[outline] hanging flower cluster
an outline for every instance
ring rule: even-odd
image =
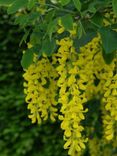
[[[49,116],[52,121],[55,121],[58,113],[58,119],[61,120],[61,127],[64,132],[64,141],[65,139],[64,149],[68,149],[68,154],[72,156],[76,156],[80,155],[85,148],[87,144],[89,147],[91,156],[95,156],[95,151],[93,151],[94,147],[98,144],[98,148],[97,151],[102,149],[99,140],[89,138],[85,132],[85,127],[83,122],[86,118],[86,114],[88,113],[87,102],[93,98],[100,99],[101,103],[101,108],[99,104],[101,114],[101,118],[103,130],[103,138],[107,139],[108,141],[112,140],[116,131],[115,129],[117,118],[117,72],[116,70],[117,66],[117,62],[116,57],[110,64],[106,64],[103,57],[103,50],[101,46],[101,39],[99,34],[88,43],[85,46],[81,47],[79,53],[75,49],[73,41],[76,32],[75,23],[73,31],[69,31],[69,36],[57,40],[56,44],[58,47],[57,51],[49,58],[43,54],[43,57],[39,59],[35,58],[33,64],[24,72],[24,78],[26,82],[24,82],[24,91],[26,95],[26,101],[28,104],[28,109],[30,109],[31,113],[29,116],[34,124],[36,121],[40,124],[42,120],[47,120]],[[64,33],[65,29],[59,20],[58,35]],[[58,105],[62,106],[59,111]],[[95,102],[93,105],[95,108]],[[88,139],[89,139],[88,145],[87,143]],[[107,153],[106,149],[104,153]]]
[[[59,115],[59,119],[62,120],[61,127],[64,131],[64,138],[66,142],[64,146],[65,149],[69,149],[68,155],[74,155],[86,147],[84,143],[88,140],[83,137],[82,136],[82,132],[84,129],[81,124],[81,121],[85,119],[84,112],[88,111],[86,110],[88,109],[84,110],[83,105],[87,100],[85,96],[85,92],[84,92],[86,88],[84,84],[83,83],[88,81],[85,79],[81,79],[81,81],[79,81],[79,68],[77,64],[77,61],[78,57],[73,46],[73,41],[69,38],[64,38],[59,41],[56,43],[60,46],[56,55],[58,59],[58,65],[56,69],[58,71],[59,77],[57,84],[59,88],[59,97],[58,102],[61,103],[61,109],[60,111],[61,115]]]
[[[31,113],[29,116],[30,119],[31,117],[32,123],[35,123],[36,121],[40,124],[42,120],[47,120],[49,116],[52,121],[55,121],[55,119],[57,115],[57,109],[56,104],[57,106],[56,95],[57,88],[56,81],[57,74],[56,72],[52,65],[50,64],[49,60],[45,55],[41,60],[37,60],[35,55],[34,63],[27,69],[24,75],[24,80],[25,78],[26,82],[24,82],[24,88],[25,86],[24,92],[26,95],[26,101],[28,104],[28,109],[32,110],[31,111]]]

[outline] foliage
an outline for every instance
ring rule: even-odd
[[[26,42],[29,41],[32,45],[33,43],[33,48],[36,50],[32,52],[36,52],[37,52],[39,57],[41,56],[43,52],[47,53],[48,57],[49,56],[55,51],[55,45],[52,45],[52,47],[48,46],[47,42],[48,43],[53,44],[57,38],[59,38],[55,32],[56,32],[58,25],[58,20],[61,19],[62,23],[65,28],[67,32],[72,29],[73,23],[74,22],[78,23],[77,24],[78,30],[76,35],[77,43],[80,41],[83,46],[84,38],[88,38],[88,41],[92,39],[88,36],[89,32],[101,33],[103,36],[102,40],[106,40],[107,36],[103,35],[105,33],[105,29],[103,23],[101,22],[105,17],[106,10],[112,10],[112,6],[115,14],[116,14],[117,10],[116,4],[116,0],[102,0],[104,1],[98,0],[93,1],[91,0],[86,0],[82,1],[78,0],[57,0],[59,1],[53,0],[54,1],[46,0],[47,1],[43,0],[42,1],[38,0],[25,0],[25,4],[23,0],[15,0],[5,1],[1,0],[0,5],[4,5],[8,6],[8,13],[11,14],[18,12],[16,15],[16,18],[15,23],[20,25],[25,31],[24,37],[23,37],[22,41]],[[116,43],[115,41],[114,49],[110,49],[113,47],[113,40],[116,41],[117,39],[117,32],[112,29],[113,24],[111,23],[109,27],[106,31],[109,31],[112,41],[111,39],[109,43],[110,45],[109,47],[107,42],[102,42],[102,45],[104,49],[104,54],[106,54],[110,53],[114,56],[113,51],[117,49]],[[27,62],[28,58],[31,60],[32,56],[31,52],[27,52],[23,58],[22,59],[22,64],[24,68],[26,68],[33,62],[31,61]],[[110,20],[107,16],[105,20]],[[115,35],[113,35],[113,30],[114,32]]]
[[[45,122],[49,118],[54,122],[58,118],[61,122],[61,127],[64,131],[64,149],[68,149],[68,155],[74,156],[83,155],[102,155],[102,150],[104,155],[114,155],[116,151],[116,133],[117,109],[116,105],[117,101],[117,28],[117,2],[114,0],[83,0],[85,1],[77,0],[26,0],[23,4],[23,0],[11,0],[10,2],[1,0],[0,5],[3,5],[7,6],[8,14],[15,14],[15,24],[19,24],[25,33],[20,43],[27,43],[26,47],[23,52],[21,63],[24,69],[24,92],[26,95],[26,101],[30,110],[29,118],[32,120],[32,123],[37,123]],[[98,109],[93,109],[91,124],[86,122],[90,112],[92,110],[89,106],[94,98],[99,104]],[[89,137],[93,134],[92,138]]]

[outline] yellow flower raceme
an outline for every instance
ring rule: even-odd
[[[87,140],[82,136],[82,132],[84,129],[81,124],[81,121],[85,119],[84,112],[88,111],[86,110],[84,110],[83,105],[87,100],[85,96],[84,90],[86,89],[85,85],[81,84],[83,83],[77,80],[79,79],[77,76],[79,68],[76,62],[77,62],[78,55],[75,51],[74,47],[73,46],[73,42],[70,38],[66,37],[68,38],[64,38],[57,42],[57,43],[60,47],[59,46],[58,53],[54,56],[57,57],[59,63],[56,69],[58,71],[59,77],[57,84],[59,88],[60,86],[59,97],[58,102],[61,103],[61,108],[60,112],[63,114],[59,116],[59,119],[62,120],[61,127],[64,131],[64,138],[66,142],[64,145],[65,150],[66,149],[69,149],[68,154],[74,156],[79,154],[81,150],[85,148],[85,144],[84,144]],[[83,90],[83,94],[82,92]]]
[[[31,115],[29,115],[29,119],[30,117],[33,123],[35,123],[37,120],[40,125],[41,121],[42,120],[47,120],[50,113],[50,119],[54,122],[57,115],[57,107],[56,109],[57,102],[55,99],[56,95],[57,87],[55,79],[57,75],[56,72],[49,61],[50,60],[46,57],[43,57],[42,59],[38,61],[38,60],[33,63],[25,72],[24,74],[24,78],[26,82],[24,82],[24,87],[25,87],[24,91],[26,95],[26,101],[28,104],[28,109],[30,109],[31,113]]]
[[[101,53],[97,53],[94,58],[94,66],[95,71],[94,73],[99,82],[97,86],[96,87],[97,92],[102,98],[102,112],[104,112],[103,115],[102,120],[103,118],[103,125],[104,129],[105,137],[107,140],[111,140],[113,138],[114,134],[114,126],[113,128],[116,118],[116,112],[117,114],[116,107],[117,100],[116,91],[117,90],[116,81],[117,75],[113,73],[115,73],[116,64],[116,60],[114,59],[110,65],[106,64],[104,60],[102,55],[102,51],[99,52]],[[110,127],[110,131],[109,129]]]
[[[113,139],[114,135],[114,120],[112,119],[111,118],[107,113],[107,111],[104,116],[103,114],[103,122],[104,132],[104,136],[108,141],[109,139],[109,141]]]
[[[88,142],[89,152],[90,152],[90,156],[101,156],[102,152],[100,147],[101,143],[101,139],[100,141],[99,139],[95,137],[96,138],[90,138]]]
[[[117,119],[117,74],[113,76],[114,75],[110,74],[110,78],[108,73],[108,78],[105,79],[107,79],[104,85],[104,95],[103,100],[102,98],[104,105],[105,103],[105,109],[106,111],[105,116],[103,120],[103,121],[105,128],[105,136],[107,139],[108,140],[112,140],[114,136],[114,124],[116,123]]]

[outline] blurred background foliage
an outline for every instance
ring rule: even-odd
[[[18,27],[13,24],[13,17],[8,16],[5,9],[0,9],[0,156],[65,156],[67,155],[65,150],[63,150],[63,143],[62,132],[59,127],[60,125],[59,123],[53,124],[49,122],[40,126],[41,125],[32,125],[30,121],[27,116],[28,112],[27,107],[24,101],[23,87],[22,85],[23,81],[22,76],[22,69],[20,63],[22,52],[20,47],[19,49],[19,44],[22,35],[22,31]]]

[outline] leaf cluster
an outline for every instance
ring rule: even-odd
[[[114,28],[112,23],[110,23],[110,26],[104,27],[103,22],[104,17],[105,19],[105,13],[111,11],[115,12],[114,13],[117,17],[117,1],[115,0],[58,0],[45,0],[45,4],[41,4],[39,0],[25,0],[1,0],[0,5],[3,5],[7,6],[8,14],[15,14],[16,18],[15,19],[15,23],[20,25],[20,27],[24,30],[24,34],[20,44],[29,42],[33,45],[33,49],[25,49],[26,53],[23,56],[22,60],[22,64],[23,68],[26,68],[32,63],[33,57],[32,53],[37,53],[39,57],[44,53],[50,57],[52,53],[56,52],[56,46],[55,41],[61,37],[61,35],[57,35],[56,31],[58,26],[58,21],[61,20],[64,27],[67,32],[73,28],[73,22],[77,23],[77,34],[75,39],[74,44],[79,53],[79,48],[91,40],[95,36],[99,34],[101,35],[104,58],[107,63],[110,63],[115,56],[115,52],[117,49],[117,31],[115,31],[117,27],[117,23],[115,23]],[[40,12],[40,8],[44,13]],[[66,37],[69,34],[69,33],[66,33]],[[106,20],[111,21],[107,18]]]

